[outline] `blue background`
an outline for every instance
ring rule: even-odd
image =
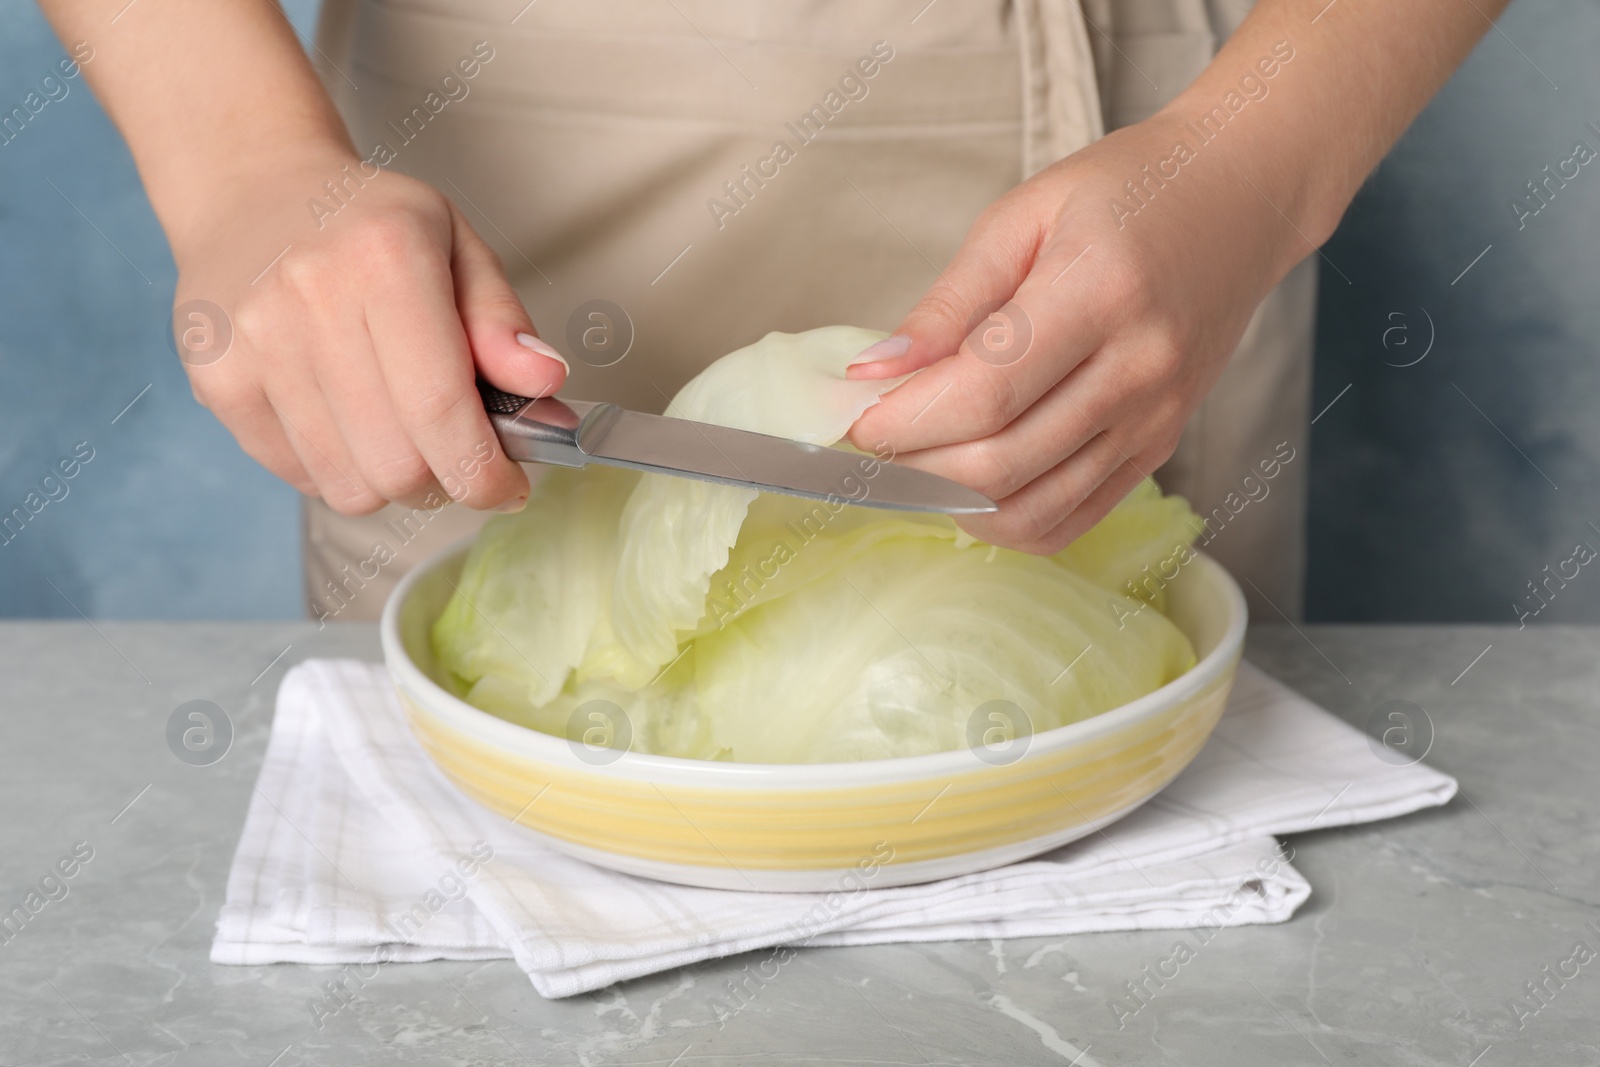
[[[1313,426],[1307,615],[1316,620],[1481,620],[1513,623],[1530,581],[1569,557],[1580,538],[1600,549],[1600,470],[1600,366],[1595,357],[1600,298],[1600,159],[1589,165],[1520,230],[1510,203],[1543,168],[1569,158],[1578,139],[1600,151],[1600,137],[1585,125],[1600,120],[1600,6],[1571,0],[1544,4],[1516,3],[1372,177],[1324,252],[1352,281],[1324,268],[1321,282],[1314,413],[1350,384],[1351,390]],[[1537,623],[1600,619],[1600,577],[1587,568],[1537,616]],[[1420,364],[1398,368],[1420,355],[1428,331],[1423,308],[1438,327],[1434,348]],[[1403,324],[1408,345],[1382,345],[1386,328]],[[1487,246],[1490,250],[1459,281],[1450,284]]]
[[[1587,167],[1520,231],[1508,201],[1546,166],[1567,158],[1578,138],[1600,148],[1586,121],[1600,119],[1600,8],[1570,0],[1514,6],[1367,184],[1324,254],[1339,270],[1323,268],[1314,411],[1334,401],[1313,428],[1308,615],[1317,620],[1516,620],[1513,606],[1543,567],[1568,558],[1580,538],[1600,546],[1594,456],[1600,443],[1600,370],[1594,358],[1600,259],[1595,243],[1600,167]],[[167,336],[174,267],[125,148],[79,77],[66,98],[48,105],[0,155],[0,507],[9,513],[80,440],[95,448],[94,458],[0,554],[0,616],[254,618],[300,616],[297,498],[248,459],[191,395]],[[28,0],[0,0],[0,111],[9,111],[49,72],[64,50]],[[1536,620],[1600,620],[1600,579],[1585,570]],[[316,0],[286,5],[302,34],[309,32]]]

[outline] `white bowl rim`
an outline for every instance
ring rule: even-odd
[[[712,788],[750,788],[800,790],[946,778],[998,767],[979,760],[969,748],[922,755],[833,763],[748,763],[706,760],[626,751],[607,764],[580,759],[569,740],[502,719],[465,702],[432,680],[406,652],[400,633],[400,611],[413,589],[426,575],[471,548],[471,537],[431,554],[400,579],[387,601],[379,624],[382,652],[392,679],[401,690],[409,692],[429,715],[478,740],[518,755],[598,777]],[[1228,626],[1215,647],[1182,676],[1124,705],[1080,721],[1032,734],[1027,748],[1013,763],[1022,763],[1111,734],[1192,697],[1227,673],[1241,654],[1248,612],[1238,583],[1217,561],[1197,550],[1186,567],[1199,567],[1220,586],[1228,602]]]

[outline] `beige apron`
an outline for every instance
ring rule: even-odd
[[[801,0],[763,5],[714,0],[502,0],[328,0],[319,37],[323,71],[364,157],[381,141],[395,152],[392,166],[446,191],[499,254],[542,335],[571,357],[594,301],[610,302],[610,327],[634,336],[628,353],[575,358],[565,394],[654,410],[711,360],[774,329],[793,331],[839,322],[891,330],[952,256],[978,213],[1024,177],[1115,127],[1144,118],[1195,76],[1242,13],[1210,9],[1200,0],[1116,0],[1089,0],[1087,13],[1073,0]],[[1303,267],[1264,303],[1220,385],[1196,415],[1160,480],[1206,512],[1285,439],[1299,454],[1272,481],[1273,494],[1216,531],[1207,548],[1296,617],[1299,603],[1313,273]],[[397,507],[351,520],[310,499],[304,509],[308,609],[315,618],[374,619],[398,576],[425,556],[477,529],[485,516],[452,505],[433,514]]]

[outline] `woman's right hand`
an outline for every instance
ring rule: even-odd
[[[368,514],[390,501],[431,508],[453,499],[475,509],[517,510],[530,488],[521,467],[505,457],[478,397],[476,377],[520,396],[547,396],[562,386],[567,367],[556,351],[541,341],[494,253],[442,193],[408,176],[364,165],[349,151],[317,151],[248,175],[168,233],[179,268],[174,329],[194,394],[233,433],[246,452],[284,481],[347,515]],[[214,313],[196,300],[218,306],[227,318],[213,323]],[[339,201],[329,196],[329,182],[342,189]]]

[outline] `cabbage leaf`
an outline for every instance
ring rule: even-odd
[[[1014,728],[1041,731],[1111,710],[1188,671],[1196,657],[1186,638],[1162,615],[1164,582],[1150,579],[1188,546],[1198,523],[1185,502],[1144,481],[1095,528],[1052,558],[1032,556],[977,542],[945,516],[880,511],[592,466],[581,471],[553,470],[538,482],[523,513],[491,519],[472,546],[454,596],[433,628],[433,646],[444,680],[473,705],[531,728],[564,735],[570,717],[589,700],[608,700],[626,712],[632,749],[686,757],[774,763],[846,761],[928,753],[967,746],[989,723],[984,709],[1009,708]],[[775,333],[716,362],[682,390],[667,409],[670,415],[836,446],[853,422],[897,381],[847,381],[849,360],[883,334],[851,327],[829,327],[794,335]],[[869,482],[879,458],[862,454],[859,469]]]

